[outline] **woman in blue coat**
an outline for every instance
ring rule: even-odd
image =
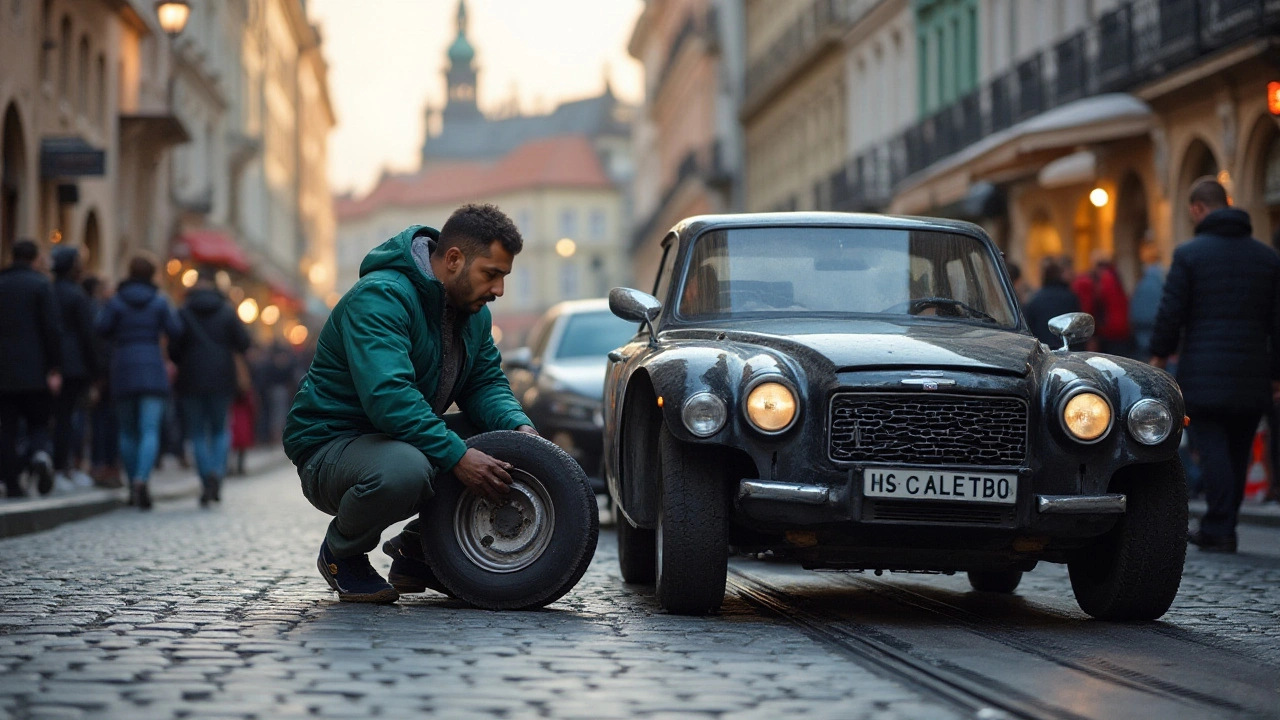
[[[162,333],[171,340],[182,334],[180,320],[153,281],[157,265],[147,257],[137,256],[130,261],[128,279],[121,284],[98,318],[96,329],[112,343],[110,385],[118,416],[121,457],[131,484],[134,502],[142,509],[149,509],[151,505],[147,482],[159,450],[160,428],[170,390],[168,375],[160,343]]]

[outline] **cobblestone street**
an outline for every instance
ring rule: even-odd
[[[410,596],[394,606],[340,605],[315,572],[314,559],[327,519],[304,502],[290,467],[228,485],[222,508],[200,512],[192,500],[165,502],[148,514],[127,509],[41,533],[0,541],[0,716],[16,718],[327,717],[714,717],[949,718],[963,715],[769,615],[731,593],[719,617],[689,618],[661,615],[647,593],[623,585],[617,577],[614,535],[603,531],[595,563],[578,588],[546,611],[499,613],[467,609],[437,594]],[[1227,558],[1191,553],[1184,591],[1163,624],[1125,633],[1193,643],[1262,667],[1280,664],[1276,641],[1280,604],[1280,559],[1247,553]],[[1074,606],[1063,569],[1050,565],[1030,575],[1012,601],[1032,625],[1056,625],[1083,643],[1100,643],[1117,627],[1087,620]],[[963,577],[887,577],[891,583],[969,598]],[[859,576],[806,574],[820,582],[842,582]],[[771,571],[760,563],[734,562],[755,575]],[[1277,531],[1268,530],[1250,543],[1274,545]],[[852,607],[867,593],[855,587],[844,593]],[[374,565],[385,572],[389,559],[377,554]]]

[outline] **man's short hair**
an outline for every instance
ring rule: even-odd
[[[478,255],[488,256],[491,244],[496,241],[513,256],[521,252],[523,241],[518,229],[508,216],[492,204],[471,203],[461,206],[451,215],[442,228],[435,252],[441,256],[451,247],[458,247],[469,261]]]
[[[1220,209],[1228,206],[1228,199],[1225,187],[1212,176],[1204,176],[1194,181],[1188,199],[1189,204],[1200,203],[1211,209]]]
[[[14,262],[33,263],[39,255],[39,249],[36,243],[28,238],[15,242],[12,252],[12,257]]]
[[[1041,262],[1041,284],[1061,284],[1065,281],[1064,276],[1064,269],[1061,263],[1055,257],[1044,257]]]
[[[156,271],[156,263],[150,258],[143,254],[138,254],[131,259],[128,266],[128,276],[130,280],[149,282],[152,280]]]

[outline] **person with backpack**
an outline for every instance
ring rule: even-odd
[[[246,328],[227,300],[217,288],[213,271],[202,267],[197,273],[197,279],[179,312],[183,331],[169,346],[170,357],[178,367],[175,389],[179,398],[203,490],[200,499],[200,507],[207,507],[210,502],[220,502],[221,483],[225,476],[230,442],[228,415],[231,404],[238,391],[236,356],[248,351],[250,341]]]

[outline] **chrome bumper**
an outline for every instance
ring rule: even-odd
[[[824,486],[804,484],[754,480],[741,480],[738,495],[740,499],[754,499],[793,502],[802,504],[819,505],[826,504],[830,499],[830,488]]]
[[[1122,494],[1107,494],[1094,496],[1037,495],[1037,511],[1042,514],[1093,514],[1124,513],[1126,509],[1126,496]]]

